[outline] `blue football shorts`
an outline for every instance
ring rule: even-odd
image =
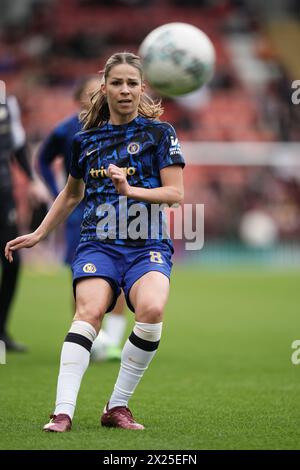
[[[111,311],[114,307],[122,288],[124,292],[128,307],[134,312],[134,309],[130,302],[129,297],[130,289],[135,282],[145,274],[151,271],[157,271],[162,273],[170,279],[172,264],[172,250],[166,243],[154,242],[153,245],[141,246],[136,247],[105,243],[98,241],[90,241],[80,243],[76,251],[74,260],[72,264],[74,297],[76,294],[76,284],[78,280],[87,277],[99,277],[105,279],[111,286],[113,290],[114,296],[112,304],[108,308],[107,312]]]

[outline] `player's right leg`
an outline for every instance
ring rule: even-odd
[[[144,426],[136,422],[128,407],[128,402],[156,353],[160,341],[164,308],[168,299],[169,289],[169,279],[171,271],[171,251],[162,245],[160,252],[150,250],[146,247],[141,251],[136,250],[136,260],[126,272],[123,285],[129,308],[135,312],[136,322],[132,332],[125,344],[122,352],[121,365],[114,390],[101,416],[101,424],[104,426],[135,430],[143,430]],[[132,254],[128,249],[127,255],[129,260]]]
[[[122,291],[112,311],[106,314],[99,334],[93,344],[91,352],[91,359],[96,362],[119,360],[121,359],[121,351],[122,353],[121,345],[124,335],[126,327],[126,303],[124,294]]]
[[[86,277],[78,280],[76,284],[76,311],[72,325],[66,337],[62,348],[60,366],[57,387],[57,391],[55,409],[50,422],[43,427],[44,431],[57,432],[70,431],[77,398],[82,378],[89,364],[91,347],[99,331],[102,319],[104,314],[112,303],[114,297],[114,293],[110,284],[107,280],[97,277]]]

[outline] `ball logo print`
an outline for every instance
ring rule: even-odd
[[[205,33],[191,24],[176,22],[163,25],[153,30],[144,40],[139,49],[139,54],[142,59],[145,76],[150,86],[162,95],[171,97],[183,95],[194,91],[206,84],[213,76],[215,64],[215,50],[211,41]]]
[[[91,263],[88,263],[84,265],[83,270],[86,273],[95,273],[96,271],[97,270],[95,265]]]

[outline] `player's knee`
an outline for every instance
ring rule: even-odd
[[[93,325],[97,330],[100,329],[101,322],[105,312],[99,307],[97,309],[95,306],[91,305],[81,305],[76,307],[76,311],[75,313],[74,320],[84,321],[89,323]]]
[[[163,305],[159,303],[148,303],[150,304],[146,304],[142,305],[136,309],[136,317],[139,322],[150,323],[158,323],[162,321],[163,317]]]

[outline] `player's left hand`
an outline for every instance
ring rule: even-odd
[[[130,191],[130,187],[123,169],[113,164],[110,164],[107,171],[107,174],[111,179],[117,191],[120,195],[128,196]]]

